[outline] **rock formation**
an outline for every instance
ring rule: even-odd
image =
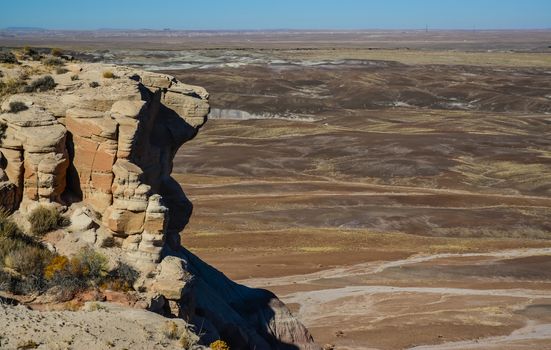
[[[0,122],[8,126],[0,145],[0,206],[11,211],[16,210],[24,214],[39,203],[69,208],[73,224],[66,231],[65,243],[55,247],[70,252],[72,241],[106,248],[108,242],[115,246],[111,251],[140,271],[142,276],[136,288],[148,297],[148,308],[160,313],[185,319],[200,328],[206,342],[223,337],[236,349],[318,349],[308,332],[276,297],[268,291],[248,288],[234,283],[181,246],[179,235],[191,215],[191,204],[178,184],[171,176],[173,158],[180,147],[195,136],[205,122],[209,109],[207,92],[202,88],[181,83],[170,76],[116,66],[83,63],[68,66],[69,72],[55,75],[56,88],[50,91],[15,94],[3,100]],[[24,102],[28,109],[13,114],[10,110],[10,102]]]

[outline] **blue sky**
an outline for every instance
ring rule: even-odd
[[[109,28],[134,29],[145,28],[160,29],[164,28],[200,30],[207,29],[411,29],[428,27],[436,29],[470,29],[551,28],[551,0],[272,0],[268,1],[258,0],[115,0],[7,0],[0,4],[0,28],[16,26],[40,27],[54,29],[86,29]]]

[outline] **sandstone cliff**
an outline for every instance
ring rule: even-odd
[[[135,286],[145,297],[149,309],[168,316],[182,318],[200,327],[204,343],[221,338],[226,340],[236,349],[317,349],[308,332],[271,292],[239,286],[180,246],[180,233],[191,215],[192,207],[178,183],[171,176],[173,158],[180,147],[195,136],[206,120],[209,109],[208,93],[202,88],[181,83],[170,76],[136,70],[131,68],[98,64],[72,64],[67,66],[68,72],[54,75],[56,86],[53,90],[21,93],[9,96],[3,101],[0,122],[7,126],[0,147],[0,206],[23,216],[39,204],[57,207],[71,215],[72,226],[51,242],[53,249],[69,255],[77,246],[91,245],[134,266],[142,273]],[[27,109],[12,111],[13,102],[23,102]],[[7,76],[16,76],[21,68],[16,66],[7,70]],[[40,63],[27,62],[26,66],[38,72]]]

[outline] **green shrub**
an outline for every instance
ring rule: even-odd
[[[11,52],[6,52],[0,51],[0,63],[18,64],[18,61],[15,55]]]
[[[51,76],[48,75],[37,79],[33,81],[27,86],[25,87],[24,91],[27,92],[41,92],[51,90],[55,88],[56,84],[54,80]]]
[[[77,75],[72,75],[71,78],[72,81],[76,81],[79,80],[79,76]]]
[[[18,101],[14,101],[9,103],[9,109],[11,113],[17,113],[28,109],[27,105],[25,103]]]
[[[62,218],[58,211],[54,208],[50,208],[42,206],[40,206],[30,212],[28,219],[31,225],[31,232],[36,235],[43,235],[60,227],[62,222]]]

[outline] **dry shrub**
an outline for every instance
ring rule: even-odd
[[[52,48],[51,51],[51,55],[55,57],[59,57],[63,55],[63,51],[61,49],[57,48]]]
[[[140,273],[131,266],[127,264],[122,262],[118,262],[116,268],[109,272],[102,285],[103,288],[118,291],[129,291],[133,290],[133,285],[139,277]]]
[[[0,97],[3,96],[11,95],[19,93],[24,91],[26,87],[26,83],[23,79],[19,79],[11,78],[4,81],[0,81]]]
[[[45,283],[43,272],[45,266],[49,263],[54,255],[44,247],[44,245],[23,233],[11,219],[6,212],[0,212],[0,272],[0,289],[8,290],[13,293],[29,293],[43,290]],[[9,268],[14,273],[4,271],[3,268]]]
[[[56,84],[54,79],[49,75],[45,76],[37,79],[33,81],[27,86],[25,87],[24,91],[27,92],[42,92],[51,90],[55,88]]]
[[[11,52],[0,52],[0,63],[17,64],[18,62],[16,56]]]
[[[173,321],[166,321],[164,325],[163,330],[163,334],[169,339],[174,340],[178,339],[180,334],[178,325]]]
[[[9,109],[11,113],[16,113],[27,110],[28,108],[26,104],[22,102],[18,101],[14,101],[9,103]]]
[[[57,297],[59,301],[70,300],[78,292],[92,286],[97,286],[107,277],[107,258],[100,254],[89,248],[85,248],[76,255],[70,259],[63,256],[55,256],[44,269],[44,273],[48,286],[57,292]]]
[[[24,249],[15,250],[11,252],[5,257],[4,262],[5,266],[10,268],[27,277],[38,278],[42,278],[44,268],[48,263],[52,257],[52,253],[43,247],[33,246],[29,246]]]
[[[49,57],[44,59],[43,58],[42,63],[45,65],[51,67],[60,67],[64,65],[65,64],[64,61],[59,58],[55,57]]]
[[[61,221],[61,216],[55,208],[51,208],[40,206],[30,212],[28,219],[31,225],[31,232],[36,235],[43,235],[58,228]]]
[[[199,339],[199,337],[195,334],[192,331],[189,327],[186,327],[179,336],[178,343],[183,349],[188,350],[192,349],[198,343]]]

